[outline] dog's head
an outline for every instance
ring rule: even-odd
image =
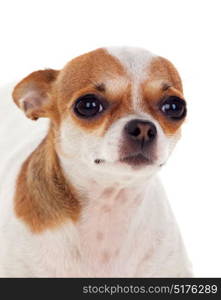
[[[76,58],[69,62],[61,71],[49,70],[38,71],[31,74],[20,82],[14,89],[13,97],[17,105],[22,108],[27,116],[32,119],[37,119],[41,117],[49,117],[55,133],[56,143],[56,150],[61,158],[65,158],[70,165],[85,165],[88,169],[101,174],[110,174],[116,178],[121,175],[129,174],[136,175],[151,174],[166,162],[180,135],[180,128],[186,114],[186,104],[183,96],[181,80],[174,66],[167,60],[142,49],[126,48],[108,48],[96,50]]]

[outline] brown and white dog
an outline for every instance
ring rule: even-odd
[[[181,80],[174,66],[167,60],[148,51],[134,48],[102,48],[83,55],[72,60],[60,71],[50,69],[34,72],[21,81],[13,90],[13,100],[29,119],[36,120],[42,117],[49,118],[35,122],[25,119],[13,103],[2,94],[0,108],[1,127],[0,182],[0,276],[19,277],[184,277],[191,276],[191,269],[180,234],[161,185],[156,176],[157,172],[167,161],[180,135],[180,128],[186,116],[186,105],[183,95]]]

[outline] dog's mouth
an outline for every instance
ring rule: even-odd
[[[149,165],[153,163],[152,159],[151,159],[147,157],[143,154],[141,153],[137,153],[139,154],[128,155],[120,158],[118,162],[127,164],[135,167],[136,166],[144,166]],[[93,162],[95,162],[95,164],[101,164],[105,163],[105,160],[101,159],[97,159]]]
[[[152,163],[152,161],[141,153],[138,154],[126,156],[120,159],[120,162],[126,163],[133,166],[137,166],[148,165]]]

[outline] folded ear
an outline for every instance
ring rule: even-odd
[[[52,84],[56,79],[59,71],[50,69],[45,69],[47,70],[42,70],[34,72],[29,75],[16,85],[12,94],[14,101],[18,107],[24,111],[27,117],[33,120],[37,120],[40,117],[49,117],[51,111],[53,107],[53,101],[51,94]]]

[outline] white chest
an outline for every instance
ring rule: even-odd
[[[47,256],[43,255],[44,265],[51,273],[53,269],[54,276],[99,277],[124,277],[135,276],[143,260],[152,255],[154,245],[157,238],[151,226],[153,210],[147,211],[147,202],[149,202],[149,207],[153,206],[152,200],[145,199],[144,194],[133,191],[116,190],[106,189],[92,204],[88,204],[84,209],[80,221],[76,224],[68,223],[55,232],[48,232],[38,238]]]
[[[162,276],[187,276],[187,262],[182,242],[172,217],[165,203],[156,197],[156,193],[152,189],[146,194],[129,191],[121,191],[113,196],[110,190],[106,190],[104,195],[91,205],[86,205],[79,223],[68,222],[56,229],[46,231],[40,234],[34,234],[28,230],[26,226],[14,217],[7,225],[7,233],[0,235],[1,250],[0,255],[0,276],[67,277],[134,277],[139,276],[143,277]]]
[[[94,199],[94,203],[87,206],[77,227],[79,231],[80,245],[80,254],[84,257],[84,261],[89,268],[88,272],[100,276],[120,276],[129,276],[136,268],[145,251],[148,251],[147,239],[149,239],[147,226],[143,226],[144,218],[144,205],[143,201],[144,195],[132,190],[128,191],[122,190],[112,190],[109,188],[102,193],[98,199]],[[145,247],[139,247],[141,243],[146,243]]]

